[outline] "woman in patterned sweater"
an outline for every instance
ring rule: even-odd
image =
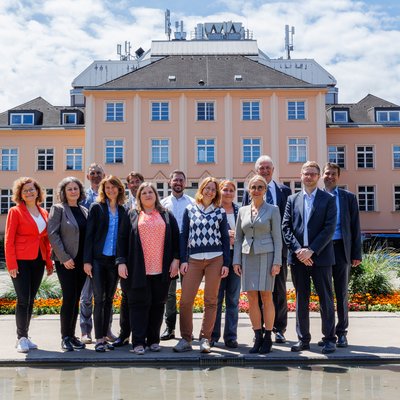
[[[200,335],[200,352],[209,353],[211,336],[216,317],[220,280],[228,275],[230,259],[230,247],[227,218],[225,210],[219,206],[221,196],[218,181],[212,177],[207,177],[202,182],[195,196],[196,203],[187,207],[184,214],[180,239],[181,264],[180,271],[184,278],[182,282],[182,291],[180,303],[180,319],[181,339],[173,349],[176,353],[193,350],[191,345],[193,326],[193,308],[194,300],[203,277],[205,281],[204,292],[204,312]]]

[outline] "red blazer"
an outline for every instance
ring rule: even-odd
[[[37,259],[39,248],[44,261],[45,259],[47,269],[52,271],[53,267],[50,255],[51,250],[47,232],[47,228],[39,234],[37,226],[24,203],[21,203],[13,207],[8,212],[5,230],[5,253],[6,263],[8,270],[18,269],[17,260],[33,260]],[[38,206],[40,212],[47,225],[48,216],[48,212],[44,209]]]

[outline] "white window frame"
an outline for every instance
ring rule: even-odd
[[[396,144],[392,145],[392,153],[393,161],[392,165],[394,170],[400,169],[400,144]],[[398,164],[396,167],[396,163]]]
[[[160,199],[162,199],[168,196],[169,194],[169,189],[168,182],[156,181],[155,183],[156,189],[159,195]]]
[[[327,152],[327,157],[329,162],[332,162],[338,164],[341,168],[342,169],[346,169],[346,146],[344,145],[328,145]],[[343,163],[339,163],[339,156],[343,154]],[[330,155],[335,155],[334,159],[335,160],[331,159]],[[331,151],[330,149],[331,147],[336,149]],[[338,148],[343,148],[343,150],[338,150]]]
[[[170,102],[168,101],[159,100],[155,100],[150,102],[150,121],[153,122],[169,122],[170,120]],[[153,106],[155,105],[157,104],[159,105],[158,118],[153,118]],[[163,112],[162,111],[162,104],[167,104],[167,119],[162,119]]]
[[[37,147],[36,150],[36,171],[40,172],[51,171],[55,171],[56,157],[56,152],[54,147]],[[39,158],[44,158],[44,168],[40,169],[39,166]],[[52,156],[52,164],[53,162],[52,169],[48,167],[49,160]],[[41,152],[42,150],[46,150],[44,154],[39,154],[40,150]],[[52,154],[47,152],[51,150]]]
[[[287,120],[290,121],[306,121],[307,119],[307,101],[302,99],[295,99],[297,100],[290,99],[292,100],[287,100],[287,108],[286,106],[287,114]],[[304,118],[299,118],[299,114],[301,112],[298,110],[299,106],[299,102],[304,104]],[[294,114],[295,112],[295,118],[290,118],[290,113],[291,113],[289,109],[290,105],[290,103],[294,103],[295,105]]]
[[[125,140],[122,138],[104,138],[104,164],[113,165],[123,165],[125,162]],[[113,161],[107,161],[107,149],[110,148],[114,149],[113,154]],[[117,162],[117,157],[116,150],[120,148],[121,146],[122,148],[122,160],[121,162]],[[112,144],[107,145],[107,142],[115,142]],[[121,144],[116,144],[117,141],[123,143]]]
[[[356,169],[364,170],[368,170],[375,169],[375,146],[373,145],[356,145],[355,149],[356,159],[355,158],[356,164]],[[364,159],[363,162],[364,166],[359,166],[359,154],[364,155]],[[372,166],[366,166],[370,161],[366,159],[372,152]],[[362,147],[365,149],[359,151],[359,147],[360,148]],[[373,150],[367,150],[370,146]]]
[[[332,118],[333,122],[338,123],[348,123],[348,111],[346,110],[333,110],[333,113]],[[344,120],[338,120],[336,119],[338,115],[344,115]]]
[[[35,124],[35,117],[34,113],[25,113],[17,112],[14,112],[10,113],[10,125],[13,126],[19,126],[23,125],[32,126]],[[16,122],[18,123],[13,122],[13,116],[17,116],[21,117],[21,122]],[[32,118],[32,122],[24,122],[25,117],[29,117],[28,116]]]
[[[6,171],[14,172],[19,170],[19,148],[17,147],[0,147],[0,171],[3,172],[8,172]],[[14,169],[11,168],[12,164],[12,160],[15,158],[16,160],[16,168]],[[7,159],[7,165],[5,169],[3,169],[3,162],[5,161],[4,158]],[[3,150],[7,150],[9,154],[3,154]],[[14,154],[10,152],[15,151],[17,152]]]
[[[261,100],[253,99],[245,99],[241,100],[241,120],[244,121],[260,121],[261,119]],[[246,103],[250,103],[249,115],[250,117],[249,119],[245,119],[244,116],[244,104]],[[256,112],[252,109],[257,102],[258,104],[258,118],[253,117],[253,113],[255,113]]]
[[[43,207],[47,210],[50,211],[51,206],[54,204],[54,189],[52,188],[45,188],[44,190],[45,198],[43,203]]]
[[[303,163],[307,161],[308,157],[308,138],[306,137],[288,137],[288,141],[287,142],[288,146],[287,151],[288,149],[288,163]],[[291,160],[291,148],[297,149],[296,150],[296,158],[295,160]],[[305,154],[304,159],[300,157],[301,153],[301,149],[305,146]],[[305,141],[305,143],[299,143],[300,139]],[[296,140],[296,143],[290,143],[291,140]]]
[[[358,185],[357,188],[357,196],[358,200],[359,208],[360,211],[369,212],[373,212],[377,210],[376,199],[377,201],[376,192],[376,186],[374,185]],[[373,203],[372,207],[368,204],[371,200],[371,194]],[[373,188],[373,192],[368,191],[370,190],[365,190],[367,188]],[[362,191],[361,192],[362,187],[364,190]]]
[[[0,188],[0,215],[3,215],[7,214],[10,208],[16,204],[12,201],[12,189],[8,188]],[[4,207],[3,209],[3,205],[7,205]]]
[[[84,151],[82,147],[69,147],[65,148],[65,170],[68,171],[83,171],[84,165],[84,161],[83,157]],[[72,158],[72,162],[73,168],[68,168],[68,158]],[[76,160],[80,157],[81,159],[81,168],[76,167],[77,162]],[[68,150],[69,152],[70,150],[74,151],[70,154],[68,154]],[[79,149],[81,153],[76,153]]]
[[[105,122],[118,123],[125,122],[125,114],[126,108],[125,101],[119,100],[106,100],[104,103],[104,120]],[[122,118],[121,120],[117,119],[118,114],[117,111],[117,104],[122,104]],[[108,119],[108,106],[110,105],[112,104],[114,105],[114,109],[112,115],[111,115],[113,118]]]
[[[393,188],[393,211],[398,212],[400,212],[400,185],[394,185]],[[397,203],[396,201],[397,199]]]
[[[216,138],[214,137],[196,137],[195,140],[196,144],[195,149],[195,159],[197,164],[216,164],[217,162],[217,147]],[[208,153],[206,149],[213,147],[213,153],[214,157],[213,161],[209,161],[207,156],[206,158],[205,156],[205,161],[200,161],[199,158],[199,146],[204,147],[205,155],[206,157]],[[200,145],[199,142],[201,140],[205,140],[206,142],[205,143]],[[207,142],[207,141],[211,141],[212,139],[213,143],[214,144],[208,143]]]
[[[262,141],[261,137],[242,137],[242,144],[241,148],[242,158],[242,163],[252,163],[254,164],[257,159],[261,156],[262,152]],[[250,149],[250,160],[245,160],[245,147],[249,147]],[[254,151],[258,146],[259,150],[258,154],[254,155]],[[247,139],[251,141],[251,143],[246,144],[244,143]],[[256,140],[260,141],[259,142],[258,145],[252,142]]]
[[[216,116],[216,102],[213,100],[203,100],[199,101],[196,101],[196,121],[201,122],[211,122],[216,121],[217,117]],[[205,119],[199,119],[199,110],[198,108],[200,104],[205,104]],[[207,113],[208,115],[207,108],[207,104],[212,104],[213,106],[213,119],[207,118]]]
[[[62,114],[62,125],[76,125],[77,123],[77,113],[75,112],[65,112],[63,113]],[[74,122],[68,122],[66,121],[66,117],[70,117],[73,116],[74,120]]]
[[[162,164],[160,165],[170,164],[171,162],[171,142],[170,138],[166,137],[152,137],[154,138],[150,138],[150,153],[149,157],[150,161],[150,164],[156,164],[154,165]],[[166,149],[164,148],[167,147],[167,151],[168,157],[167,161],[162,161],[162,149]],[[158,154],[157,156],[159,157],[160,161],[155,161],[155,159],[153,159],[153,147],[155,151],[156,150],[158,149]],[[163,141],[167,141],[167,145],[160,142]],[[159,143],[157,144],[152,142],[154,141],[159,141]]]
[[[377,110],[376,113],[376,122],[381,123],[399,123],[400,121],[400,110]],[[395,114],[397,115],[397,119],[391,120],[391,114]],[[381,117],[379,117],[384,115],[386,115],[386,118],[383,120],[381,120]]]
[[[241,205],[243,200],[244,195],[246,190],[246,185],[245,181],[236,181],[237,190],[236,191],[236,200],[237,204]]]

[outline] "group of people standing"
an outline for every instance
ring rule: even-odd
[[[5,239],[6,263],[17,294],[16,320],[17,328],[17,352],[27,352],[38,347],[29,337],[29,326],[34,300],[46,267],[48,275],[52,273],[54,263],[63,294],[63,302],[60,314],[61,328],[61,347],[65,352],[85,348],[92,340],[91,329],[92,295],[94,300],[93,316],[96,352],[103,352],[128,344],[131,336],[133,353],[141,355],[148,349],[154,352],[161,351],[160,340],[175,339],[176,309],[176,283],[180,274],[182,288],[179,317],[181,338],[173,348],[175,352],[192,351],[193,331],[193,304],[200,285],[204,280],[204,311],[199,337],[201,353],[209,353],[221,337],[221,321],[223,302],[226,306],[223,339],[227,348],[238,348],[237,332],[240,290],[246,291],[249,302],[249,314],[255,337],[250,353],[270,353],[272,346],[272,331],[277,343],[286,343],[287,312],[286,293],[287,265],[290,265],[296,293],[296,329],[299,341],[290,350],[301,351],[309,348],[310,340],[308,306],[311,278],[320,298],[324,353],[331,353],[337,346],[347,347],[347,285],[350,265],[357,265],[361,259],[361,244],[357,200],[353,194],[337,188],[341,167],[329,163],[323,168],[325,190],[317,189],[320,172],[318,164],[309,161],[302,166],[301,177],[304,190],[292,196],[289,188],[273,181],[274,164],[269,156],[260,156],[255,165],[256,175],[251,178],[241,207],[234,203],[236,188],[235,182],[207,177],[200,183],[194,198],[185,194],[186,177],[183,171],[174,170],[170,176],[171,195],[161,200],[154,184],[145,181],[141,173],[131,172],[126,179],[130,194],[127,202],[124,185],[117,176],[105,176],[102,166],[91,164],[87,177],[92,186],[85,193],[82,183],[75,177],[64,178],[57,187],[58,203],[53,205],[49,213],[39,206],[43,200],[43,190],[34,179],[24,177],[14,182],[13,199],[17,204],[8,211]],[[111,333],[112,303],[119,280],[121,288],[120,332],[117,338]],[[332,277],[337,300],[339,321],[335,329]],[[81,339],[74,333],[80,312]],[[166,330],[160,335],[165,310]]]

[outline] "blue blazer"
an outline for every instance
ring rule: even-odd
[[[308,247],[314,251],[312,258],[315,266],[330,266],[335,264],[335,259],[332,239],[336,226],[336,202],[334,197],[318,188],[316,194],[307,227],[308,229],[308,239],[309,243]],[[289,196],[286,207],[282,223],[282,227],[284,240],[288,248],[288,264],[293,264],[297,262],[295,251],[303,247],[304,221],[303,213],[304,211],[304,199],[303,190],[293,195]]]

